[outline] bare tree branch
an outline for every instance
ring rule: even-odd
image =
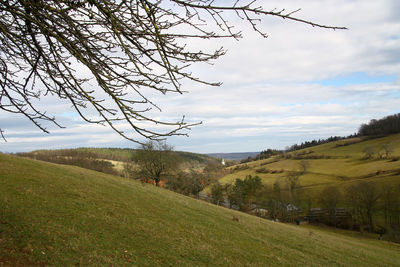
[[[221,82],[211,82],[198,77],[186,70],[194,63],[204,62],[209,63],[224,55],[226,51],[221,48],[206,52],[188,48],[187,44],[194,39],[242,38],[241,32],[237,32],[226,16],[227,12],[232,12],[240,18],[248,22],[254,30],[266,38],[268,36],[259,28],[258,23],[263,16],[273,16],[327,29],[346,29],[342,27],[328,26],[295,17],[299,10],[288,11],[266,11],[259,7],[254,7],[254,1],[242,5],[237,1],[225,6],[215,6],[213,1],[203,0],[122,0],[60,0],[56,1],[34,0],[0,0],[0,108],[6,112],[24,115],[36,126],[44,132],[48,133],[46,121],[58,127],[62,127],[54,117],[48,115],[36,102],[47,96],[56,96],[69,102],[71,106],[85,122],[107,125],[123,137],[138,143],[138,136],[158,141],[172,135],[187,135],[187,130],[200,123],[187,123],[184,116],[179,120],[170,122],[156,119],[152,111],[161,109],[150,97],[154,92],[164,94],[176,93],[183,94],[182,81],[189,80],[208,85],[219,86]],[[129,131],[124,131],[124,124],[128,126]]]
[[[0,127],[0,134],[4,141],[7,142],[7,141],[3,133],[4,132]]]

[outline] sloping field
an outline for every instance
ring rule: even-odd
[[[400,246],[392,243],[359,237],[351,237],[343,234],[272,222],[189,198],[169,191],[129,180],[76,167],[52,164],[0,154],[0,265],[11,266],[204,266],[400,266]],[[233,216],[239,217],[239,221],[232,220]]]
[[[222,184],[234,182],[237,177],[243,179],[248,175],[258,175],[263,181],[263,183],[271,185],[277,181],[283,181],[289,171],[301,171],[301,161],[306,161],[308,167],[304,175],[301,175],[299,185],[308,188],[315,186],[321,188],[321,186],[334,185],[344,188],[356,181],[364,179],[378,181],[382,184],[400,184],[400,134],[385,137],[367,140],[363,140],[359,138],[348,139],[329,143],[289,153],[287,157],[278,157],[247,163],[247,167],[242,167],[246,164],[241,164],[242,170],[234,171],[219,180]],[[384,154],[383,145],[390,147],[391,153],[390,158],[380,158],[379,153]],[[372,159],[364,159],[365,155],[363,151],[367,148],[371,149],[375,152]],[[269,170],[265,172],[259,171],[262,169]],[[236,165],[230,169],[238,168]]]

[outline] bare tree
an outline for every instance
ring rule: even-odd
[[[400,186],[395,187],[392,185],[385,185],[382,189],[382,205],[384,213],[385,221],[386,225],[390,227],[391,226],[396,226],[400,229],[399,227],[400,223]]]
[[[388,144],[382,144],[381,148],[383,149],[384,153],[385,154],[383,154],[386,159],[390,158],[393,152],[393,148],[392,145]]]
[[[211,193],[212,203],[219,205],[223,203],[224,201],[224,194],[223,196],[224,191],[224,187],[217,181],[217,182],[211,185]]]
[[[338,188],[334,186],[329,186],[324,188],[320,194],[320,202],[324,208],[328,209],[330,218],[329,219],[336,227],[336,209],[340,201],[341,201],[342,195]]]
[[[376,152],[377,151],[373,148],[375,147],[367,146],[369,147],[365,147],[362,151],[364,154],[364,159],[372,159]]]
[[[285,178],[288,187],[290,198],[290,199],[293,203],[294,199],[294,191],[298,184],[301,173],[293,171],[287,174]]]
[[[227,19],[231,11],[253,27],[262,37],[268,37],[259,27],[258,22],[262,16],[271,16],[306,24],[316,27],[332,29],[344,29],[346,28],[321,25],[295,16],[299,10],[286,11],[273,9],[269,11],[255,5],[254,0],[240,5],[239,0],[223,6],[216,5],[213,0],[165,0],[161,1],[139,0],[62,0],[56,1],[34,0],[0,1],[0,109],[10,113],[22,114],[43,131],[48,133],[46,122],[62,127],[56,120],[38,105],[38,100],[48,95],[53,95],[69,102],[73,108],[86,122],[107,125],[122,136],[137,143],[137,135],[154,140],[158,140],[170,135],[187,135],[185,130],[196,124],[185,123],[184,116],[179,120],[170,122],[157,119],[149,112],[153,109],[162,111],[157,104],[152,102],[150,96],[153,92],[182,94],[181,81],[188,80],[216,86],[221,83],[205,81],[188,71],[187,67],[196,62],[210,62],[225,54],[225,50],[219,48],[213,51],[192,50],[186,45],[195,39],[241,38],[240,34]],[[125,133],[119,121],[129,125],[130,130]],[[164,128],[154,129],[158,125]],[[0,129],[1,136],[4,129]]]
[[[380,198],[380,194],[376,185],[374,182],[368,182],[362,181],[350,186],[347,190],[347,197],[351,204],[360,223],[361,224],[368,225],[369,231],[373,231],[374,225],[373,216],[376,210],[379,198]]]
[[[160,180],[170,172],[178,164],[177,160],[172,153],[173,148],[162,141],[148,141],[147,143],[142,145],[140,149],[135,151],[134,160],[138,165],[141,174],[145,179],[149,179],[154,181],[157,187],[159,184]]]
[[[305,160],[301,160],[300,162],[301,174],[304,175],[307,171],[309,169],[310,165],[309,161]]]

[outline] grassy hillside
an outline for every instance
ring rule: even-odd
[[[129,180],[76,167],[47,163],[0,154],[0,265],[23,266],[31,265],[72,266],[296,266],[300,265],[317,266],[400,266],[400,246],[395,244],[359,236],[349,236],[340,232],[333,232],[272,222],[193,199],[159,188]],[[238,216],[239,222],[232,220],[233,216]]]
[[[286,157],[276,157],[264,160],[256,161],[231,167],[231,173],[219,180],[222,184],[233,182],[237,177],[242,179],[249,175],[257,175],[262,179],[264,184],[272,184],[278,181],[283,181],[289,171],[299,171],[301,167],[301,161],[307,161],[309,167],[304,175],[300,176],[300,186],[311,190],[313,187],[317,191],[327,185],[334,185],[344,188],[356,181],[366,179],[373,181],[379,181],[380,184],[400,184],[400,134],[397,134],[381,138],[365,140],[359,138],[349,139],[329,143],[293,152],[288,153]],[[388,144],[392,150],[392,159],[378,159],[378,152],[383,152],[382,147],[383,144]],[[372,159],[364,159],[365,154],[363,151],[368,147],[377,152]],[[264,168],[264,172],[260,171]]]

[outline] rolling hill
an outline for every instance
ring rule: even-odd
[[[60,165],[0,154],[0,265],[11,266],[276,266],[400,266],[400,245],[356,235],[352,236],[338,232],[320,230],[308,227],[297,226],[273,222],[213,205],[146,184],[73,166]]]
[[[328,143],[292,152],[262,160],[251,162],[230,167],[231,173],[223,177],[219,180],[222,184],[231,183],[237,178],[243,179],[248,175],[258,175],[262,180],[264,184],[271,185],[277,181],[283,181],[289,172],[300,171],[302,162],[306,161],[308,166],[305,174],[301,175],[299,185],[310,194],[317,193],[326,186],[333,185],[338,187],[344,189],[355,182],[362,180],[375,181],[382,185],[385,184],[400,184],[400,134],[397,134],[379,138],[355,138],[342,140]],[[388,158],[384,155],[383,145],[390,147],[391,152]],[[366,159],[366,150],[371,150],[373,154],[370,159]]]

